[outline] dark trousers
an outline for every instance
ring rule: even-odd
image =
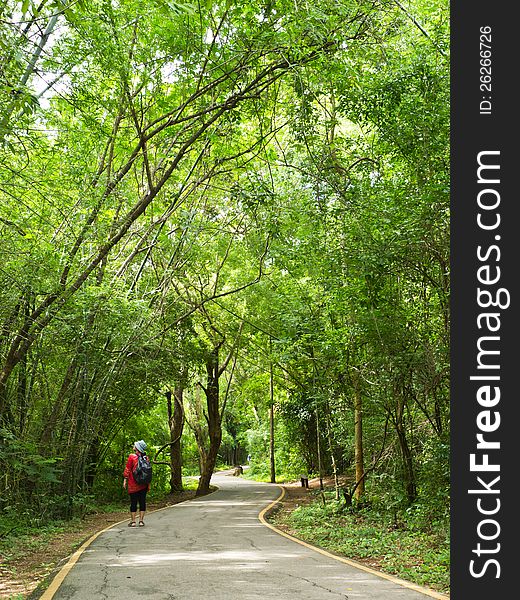
[[[136,512],[139,503],[139,511],[146,511],[146,495],[148,490],[145,487],[145,489],[129,494],[130,498],[130,512]]]

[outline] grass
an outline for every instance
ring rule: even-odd
[[[39,524],[28,519],[24,522],[20,522],[16,528],[12,528],[12,522],[10,515],[0,517],[0,555],[2,562],[17,558],[27,552],[41,549],[45,547],[49,540],[55,535],[74,528],[79,525],[81,519],[74,519],[70,521],[55,521],[51,523]]]
[[[82,521],[79,517],[68,521],[61,520],[50,522],[25,514],[21,514],[14,528],[11,514],[3,514],[0,518],[0,579],[2,583],[0,587],[0,596],[12,600],[19,600],[28,596],[17,591],[21,588],[25,589],[34,587],[31,583],[36,579],[44,576],[51,571],[55,563],[61,556],[53,557],[53,552],[58,551],[57,541],[66,535],[70,538],[82,535]],[[64,546],[66,555],[72,549]],[[3,593],[10,593],[6,597]]]
[[[334,553],[374,566],[389,574],[443,593],[449,593],[450,574],[449,527],[446,523],[433,526],[426,530],[422,530],[412,523],[407,524],[402,522],[397,526],[389,521],[386,516],[367,510],[357,512],[344,510],[329,496],[326,506],[318,498],[311,504],[298,507],[289,514],[283,512],[275,513],[270,520],[276,525],[284,525],[294,536]]]
[[[265,483],[270,483],[271,479],[270,474],[268,470],[252,466],[244,470],[242,477],[246,479],[252,480]],[[295,479],[295,475],[288,473],[281,473],[277,472],[275,477],[276,483],[281,484],[286,483]]]

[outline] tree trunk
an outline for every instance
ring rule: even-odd
[[[322,467],[321,452],[320,433],[319,416],[318,409],[317,405],[315,410],[316,428],[316,442],[317,448],[318,470],[319,474],[320,488],[321,496],[323,504],[326,504],[324,493],[323,474]]]
[[[18,384],[17,388],[18,400],[18,405],[19,425],[18,429],[20,437],[22,437],[25,430],[28,411],[27,390],[27,356],[24,356],[19,365],[18,376]]]
[[[400,395],[398,402],[395,425],[403,461],[403,481],[405,492],[407,497],[408,505],[410,505],[416,500],[417,492],[412,455],[408,444],[404,419],[405,400]]]
[[[210,443],[208,451],[202,456],[201,473],[198,485],[196,492],[196,496],[201,496],[210,492],[210,481],[215,468],[218,451],[220,446],[221,436],[215,435],[217,436],[210,436]]]
[[[331,457],[331,463],[333,472],[335,488],[335,497],[336,501],[340,501],[340,489],[339,482],[337,465],[335,457],[334,449],[333,445],[332,434],[330,423],[330,407],[327,401],[326,410],[326,425],[328,442],[329,450]]]
[[[221,419],[219,401],[219,380],[220,374],[218,357],[220,346],[219,344],[209,356],[206,362],[207,380],[207,386],[203,388],[206,396],[207,408],[207,420],[209,439],[209,446],[207,452],[201,453],[201,474],[196,492],[196,496],[200,496],[209,493],[211,477],[215,467],[218,453],[222,438]]]
[[[271,361],[270,366],[270,407],[269,411],[270,433],[270,479],[271,483],[276,483],[275,453],[275,446],[274,415],[274,389],[273,366]]]
[[[354,401],[354,408],[355,426],[354,430],[355,438],[355,455],[356,487],[354,495],[356,501],[360,501],[364,493],[365,488],[364,473],[363,431],[362,428],[363,421],[362,400],[359,384],[358,376],[356,373],[354,380],[354,392],[355,396]]]
[[[40,451],[46,455],[46,449],[52,446],[51,442],[52,436],[56,434],[58,419],[63,410],[63,404],[70,388],[78,374],[78,359],[79,353],[76,353],[69,364],[59,391],[56,398],[52,404],[52,410],[46,419],[42,433],[40,437]]]
[[[170,466],[171,470],[170,485],[170,493],[183,491],[182,472],[182,463],[181,440],[184,424],[183,391],[183,385],[177,384],[175,388],[173,397],[174,399],[172,410],[172,395],[170,391],[166,392],[168,407],[168,415],[170,434]]]

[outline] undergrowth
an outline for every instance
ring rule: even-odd
[[[449,523],[442,521],[426,524],[415,517],[413,513],[405,513],[396,519],[395,514],[390,515],[371,509],[354,510],[334,500],[333,494],[325,492],[326,504],[318,497],[309,505],[300,506],[288,514],[281,511],[273,514],[270,520],[276,525],[286,525],[293,535],[312,544],[345,557],[378,566],[382,571],[414,583],[445,593],[449,592],[450,552]]]

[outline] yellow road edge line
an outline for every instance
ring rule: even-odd
[[[281,490],[280,496],[260,512],[258,516],[261,523],[278,534],[302,545],[321,554],[356,568],[393,582],[402,586],[439,600],[449,600],[450,597],[429,589],[385,573],[373,569],[353,560],[338,556],[318,547],[314,546],[283,531],[270,524],[265,518],[265,514],[281,502],[286,493],[285,487],[279,486]]]
[[[53,579],[48,587],[39,598],[39,600],[51,600],[61,585],[66,576],[77,562],[83,553],[97,537],[114,527],[128,521],[128,517],[123,520],[117,522],[95,533],[82,544],[70,557],[66,564],[61,568]],[[192,500],[191,498],[184,501],[157,509],[151,511],[147,511],[149,514],[171,508]]]
[[[266,521],[265,514],[281,501],[286,494],[286,490],[282,486],[278,486],[281,491],[280,496],[261,511],[258,516],[261,523],[278,534],[326,556],[377,576],[391,581],[400,585],[414,590],[439,600],[449,600],[449,596],[444,595],[428,589],[384,573],[375,570],[353,560],[338,556],[308,543],[282,531]],[[51,600],[61,585],[66,576],[77,562],[82,554],[98,536],[114,527],[127,521],[127,518],[107,527],[97,532],[84,542],[71,556],[65,565],[61,568],[48,587],[41,596],[39,600]],[[153,511],[148,511],[151,513],[171,508],[189,501],[192,499],[189,499],[182,502],[160,508]]]
[[[81,555],[92,542],[100,535],[113,527],[126,521],[127,519],[120,521],[113,524],[96,533],[84,542],[71,556],[67,562],[59,571],[43,594],[40,596],[40,600],[48,600],[52,599],[54,595],[69,572],[79,559]]]

